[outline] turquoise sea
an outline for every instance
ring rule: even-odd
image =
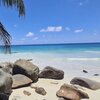
[[[13,53],[49,53],[62,55],[63,56],[72,57],[76,58],[74,57],[79,57],[83,58],[81,57],[85,58],[83,57],[88,58],[99,58],[100,56],[100,43],[76,43],[72,44],[48,44],[32,45],[15,45],[11,46],[12,52]]]
[[[63,69],[68,77],[69,76],[85,76],[90,77],[94,75],[95,74],[99,74],[100,72],[100,43],[78,43],[76,44],[53,44],[35,45],[15,45],[11,46],[12,52],[11,54],[4,54],[3,52],[0,52],[0,62],[6,62],[4,61],[10,62],[14,62],[19,59],[32,59],[32,63],[33,63],[38,66],[39,66],[40,69],[42,69],[46,66],[51,66],[55,67],[59,69]],[[89,72],[88,74],[84,74],[82,71],[83,69],[87,70]],[[2,49],[0,50],[2,51]]]

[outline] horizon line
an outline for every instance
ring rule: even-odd
[[[69,44],[97,44],[95,43],[99,44],[100,42],[81,42],[79,43],[46,43],[34,44],[11,44],[11,46],[17,46],[26,45],[24,46],[31,45],[58,45],[62,44],[60,45]],[[2,46],[1,44],[0,46]]]

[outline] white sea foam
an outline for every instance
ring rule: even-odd
[[[18,59],[22,59],[20,58],[25,59],[35,59],[39,60],[42,59],[43,61],[43,59],[47,61],[47,60],[50,61],[100,61],[100,57],[72,57],[68,56],[70,57],[63,55],[62,56],[58,54],[54,54],[42,53],[15,53],[10,55],[8,54],[9,55],[1,54],[0,55],[0,60],[3,61],[14,61]]]
[[[100,61],[100,58],[47,58],[47,60],[56,61],[54,62],[59,61],[63,62],[70,61]]]
[[[96,73],[100,73],[100,58],[96,58],[95,56],[95,58],[81,57],[83,58],[79,57],[71,57],[64,55],[55,54],[43,53],[15,53],[10,55],[8,54],[9,55],[1,54],[0,55],[0,62],[6,62],[4,61],[10,62],[14,62],[19,59],[32,59],[32,63],[38,66],[39,66],[40,69],[42,69],[46,66],[52,66],[57,68],[60,69],[64,70],[64,71],[68,77],[69,74],[69,76],[72,75],[74,76],[81,75],[81,76],[84,75],[82,72],[83,69],[85,69],[92,72],[89,74],[92,75]]]
[[[100,55],[100,51],[86,51],[84,52],[91,53],[97,53],[95,54],[99,53]]]
[[[74,60],[81,61],[96,61],[100,60],[100,58],[66,58],[66,60],[67,60],[76,61]]]

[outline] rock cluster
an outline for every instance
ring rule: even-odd
[[[14,64],[13,69],[13,75],[16,74],[22,74],[28,77],[34,82],[38,81],[39,68],[35,65],[28,61],[26,60],[21,59],[17,60]]]
[[[20,88],[25,86],[29,86],[32,83],[37,82],[39,78],[52,79],[59,80],[64,78],[64,71],[62,70],[57,69],[53,67],[48,66],[46,67],[40,72],[39,67],[35,65],[31,62],[30,63],[30,59],[28,60],[20,59],[13,63],[14,64],[6,62],[4,63],[0,63],[0,100],[8,100],[10,95],[12,91],[12,89]],[[86,78],[79,77],[75,77],[69,82],[73,85],[65,84],[64,83],[56,93],[57,97],[59,97],[59,99],[57,100],[80,100],[85,98],[88,99],[89,97],[87,93],[83,92],[83,90],[81,88],[79,89],[74,86],[75,84],[84,87],[94,90],[100,89],[100,83]],[[31,88],[34,88],[36,93],[40,94],[41,95],[46,95],[47,93],[47,91],[42,87],[32,87],[31,85]],[[25,90],[23,93],[28,96],[32,95],[31,94],[31,93]],[[59,85],[58,84],[58,82],[51,82],[51,84]],[[89,73],[85,70],[83,70],[84,73]]]
[[[63,79],[64,75],[64,72],[60,70],[56,69],[52,67],[46,67],[43,71],[39,73],[39,67],[35,65],[31,62],[30,61],[30,60],[19,59],[19,61],[18,59],[15,63],[3,62],[5,63],[0,63],[0,100],[8,100],[10,93],[11,95],[11,90],[14,89],[19,88],[30,85],[33,81],[33,83],[38,81],[38,79],[39,77],[44,78],[59,79]],[[35,92],[42,95],[46,95],[46,90],[45,92],[44,88],[40,87],[36,87],[38,88],[35,88]],[[27,95],[29,95],[29,92],[28,94],[25,90],[23,93]]]

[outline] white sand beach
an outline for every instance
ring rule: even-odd
[[[100,100],[100,0],[0,0],[0,7],[1,11],[0,16],[0,100],[42,100]]]
[[[10,100],[58,100],[58,96],[57,98],[56,93],[59,89],[61,85],[65,83],[69,83],[69,82],[68,78],[66,82],[66,80],[59,80],[45,79],[38,79],[40,80],[36,83],[34,83],[35,86],[39,86],[44,88],[47,92],[48,93],[44,96],[41,95],[36,93],[35,90],[35,89],[29,87],[31,86],[27,87],[26,87],[18,89],[13,90],[13,91],[9,99]],[[84,92],[88,93],[89,97],[89,99],[82,99],[85,100],[100,100],[100,89],[98,90],[94,90],[96,91],[88,89],[82,87],[84,91]],[[31,95],[29,96],[25,95],[23,92],[23,91],[27,91],[31,93]],[[99,78],[98,78],[93,79],[100,82],[100,76]]]
[[[35,83],[32,83],[36,86],[42,87],[46,90],[47,94],[44,96],[41,95],[36,93],[35,90],[36,89],[30,88],[30,86],[17,89],[13,89],[12,93],[9,99],[10,100],[58,100],[58,96],[57,98],[56,93],[64,83],[70,84],[70,81],[75,77],[83,77],[88,78],[94,80],[98,82],[100,82],[100,76],[94,76],[94,74],[99,74],[100,72],[99,66],[100,64],[100,59],[94,59],[76,58],[65,58],[55,55],[46,54],[42,54],[36,53],[38,54],[24,53],[15,53],[17,54],[6,55],[2,54],[2,57],[1,62],[14,62],[19,59],[32,59],[32,61],[31,62],[39,67],[41,71],[44,67],[49,66],[50,66],[63,70],[65,74],[64,75],[64,79],[62,80],[44,79],[39,79],[39,81]],[[85,100],[100,100],[100,89],[98,90],[92,90],[85,88],[82,87],[84,91],[85,92],[89,95],[89,99],[82,99]],[[25,95],[23,92],[23,91],[27,91],[32,94],[29,96]],[[83,69],[87,70],[89,72],[87,73],[83,73]]]

